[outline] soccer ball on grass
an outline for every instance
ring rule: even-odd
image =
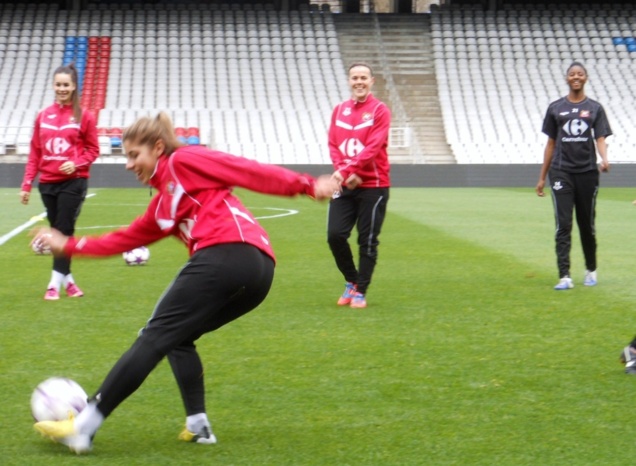
[[[59,421],[68,419],[71,413],[74,417],[85,408],[87,404],[87,394],[78,383],[70,379],[62,377],[52,377],[40,383],[33,392],[31,398],[31,409],[33,417],[37,422],[46,421]]]
[[[128,266],[145,265],[148,261],[150,256],[150,252],[148,248],[144,246],[142,246],[123,253],[122,255],[125,262]]]

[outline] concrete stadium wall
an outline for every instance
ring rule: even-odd
[[[407,165],[392,165],[392,186],[398,187],[535,187],[540,168],[539,164],[481,165]],[[94,164],[91,171],[90,187],[138,187],[139,184],[131,172],[126,171],[123,164]],[[636,187],[636,164],[616,164],[611,167],[610,173],[601,175],[601,185],[608,187]],[[24,172],[24,164],[1,163],[0,168],[0,187],[9,188],[19,188]],[[328,174],[334,171],[330,165],[294,165],[287,168],[313,175]]]

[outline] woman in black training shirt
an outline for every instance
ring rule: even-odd
[[[544,159],[536,189],[538,196],[544,196],[545,181],[548,174],[555,211],[556,225],[556,246],[557,262],[560,280],[554,288],[558,290],[566,290],[575,287],[570,275],[570,257],[573,210],[575,210],[585,261],[586,269],[583,285],[594,286],[597,282],[596,267],[595,204],[599,186],[599,171],[608,172],[609,168],[605,138],[612,134],[604,109],[600,104],[585,95],[584,87],[588,77],[586,68],[580,62],[573,62],[567,70],[566,78],[569,89],[568,95],[550,104],[545,116],[542,131],[549,137],[544,152]],[[602,159],[597,167],[597,151]]]

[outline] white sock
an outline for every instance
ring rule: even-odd
[[[186,426],[187,430],[193,433],[198,433],[204,426],[211,427],[206,413],[198,413],[198,414],[187,416],[186,421]]]
[[[98,410],[95,402],[90,402],[78,415],[75,419],[74,425],[79,434],[94,435],[102,424],[104,420],[102,413]]]
[[[71,273],[70,275],[70,273],[65,276],[64,275],[63,281],[62,283],[65,288],[69,286],[69,284],[71,284],[75,283]]]
[[[51,278],[49,284],[47,288],[53,288],[59,291],[60,288],[65,278],[65,277],[62,273],[54,271],[52,271]]]

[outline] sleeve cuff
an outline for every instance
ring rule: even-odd
[[[66,256],[70,257],[72,256],[76,246],[77,242],[76,238],[72,237],[70,237],[64,247],[64,252]]]

